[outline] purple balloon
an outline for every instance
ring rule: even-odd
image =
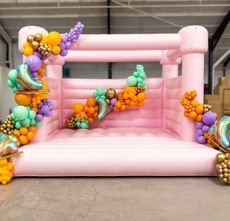
[[[208,132],[209,130],[209,126],[208,125],[204,125],[202,128],[203,133],[204,132]]]
[[[65,56],[66,56],[68,52],[66,51],[68,50],[62,50],[60,54],[60,55],[64,57]]]
[[[43,56],[38,52],[36,51],[35,50],[34,55],[40,58]]]
[[[68,49],[71,47],[71,42],[67,41],[65,44],[65,48]]]
[[[196,129],[201,129],[202,128],[204,124],[201,122],[197,122],[196,125]]]
[[[205,144],[207,142],[205,137],[204,136],[201,136],[197,137],[197,142],[201,144]]]
[[[36,120],[39,122],[43,120],[44,116],[41,114],[37,114],[36,116]]]
[[[66,32],[65,34],[64,34],[60,37],[62,37],[62,42],[66,43],[65,42],[67,41],[68,35]]]
[[[113,99],[112,98],[110,102],[112,105],[116,105],[114,104],[118,101],[116,100],[118,99],[114,98]]]
[[[203,114],[203,116],[202,121],[207,125],[211,126],[215,123],[216,119],[216,114],[210,111]]]
[[[52,114],[51,110],[50,112],[49,110],[45,115],[46,117],[50,117]]]
[[[25,59],[25,63],[28,64],[30,72],[34,72],[38,70],[41,66],[42,65],[42,61],[38,56],[32,55],[30,56],[29,56]]]
[[[201,129],[197,129],[199,130],[196,130],[196,135],[198,136],[202,136],[203,135],[203,131]]]
[[[61,42],[59,45],[62,50],[66,49],[65,48],[65,43]]]
[[[45,105],[41,108],[41,112],[44,114],[47,114],[49,111],[49,107],[46,105]]]

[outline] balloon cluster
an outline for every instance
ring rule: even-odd
[[[0,132],[3,133],[8,134],[12,134],[13,132],[14,127],[15,129],[15,123],[11,116],[9,115],[2,123],[0,126]]]
[[[218,153],[216,157],[217,164],[216,165],[216,170],[218,174],[221,181],[226,184],[230,184],[230,153]]]
[[[79,37],[85,26],[79,22],[71,29],[69,33],[61,34],[55,31],[49,32],[47,36],[37,33],[33,35],[28,35],[27,40],[23,45],[23,53],[26,57],[24,63],[19,65],[16,69],[11,70],[8,75],[8,86],[12,89],[15,94],[15,100],[18,105],[13,109],[13,113],[0,125],[0,145],[1,156],[6,153],[6,157],[12,156],[12,149],[14,153],[18,151],[18,147],[26,144],[30,142],[34,139],[36,128],[42,124],[43,117],[50,117],[54,108],[53,104],[48,98],[48,83],[45,79],[45,72],[46,64],[43,62],[51,55],[56,56],[58,55],[63,56],[67,56],[67,51],[71,46]],[[82,127],[85,127],[85,122],[81,122]]]
[[[20,144],[23,145],[27,144],[33,140],[37,129],[36,126],[31,126],[27,128],[26,127],[22,127],[19,129],[14,129],[13,134],[19,137]]]
[[[97,118],[98,114],[98,106],[95,98],[91,97],[92,98],[88,98],[86,102],[86,105],[82,105],[81,103],[76,103],[73,107],[74,113],[66,122],[67,127],[72,129],[76,128],[81,129],[85,129],[89,128],[89,124],[94,122]],[[74,127],[73,122],[75,122],[75,126]]]
[[[71,117],[66,120],[66,127],[73,129],[85,129],[89,128],[90,124],[97,120],[103,120],[107,115],[113,111],[125,111],[128,107],[135,106],[144,106],[146,85],[145,83],[146,79],[146,76],[143,65],[137,65],[136,70],[132,76],[127,77],[127,84],[129,85],[122,90],[118,92],[113,88],[110,88],[106,90],[100,86],[96,88],[96,90],[93,95],[93,98],[88,98],[85,106],[79,103],[75,104],[73,107],[74,113]]]
[[[40,126],[40,124],[35,120],[36,114],[37,113],[29,108],[31,107],[19,106],[21,105],[17,106],[13,109],[13,114],[12,112],[11,116],[15,123],[15,128],[20,129],[21,127],[25,127],[27,128],[32,125],[35,125]]]
[[[6,159],[0,159],[0,183],[4,185],[8,183],[12,178],[13,176],[13,172],[14,166],[12,162],[10,162]]]
[[[210,111],[203,114],[203,116],[202,121],[196,123],[196,141],[201,144],[210,143],[208,139],[207,133],[209,132],[210,128],[216,121],[216,114]]]
[[[225,153],[220,153],[216,155],[217,162],[216,169],[220,179],[222,181],[226,184],[230,184],[230,116],[223,116],[218,122],[216,113],[211,112],[211,106],[207,104],[199,104],[195,99],[197,95],[196,91],[194,90],[189,92],[185,92],[181,99],[181,103],[185,110],[184,112],[184,116],[193,120],[196,122],[195,137],[197,142],[201,144],[208,144],[214,148],[218,149]]]
[[[144,86],[146,85],[145,81],[146,79],[146,75],[144,69],[145,68],[141,65],[137,65],[136,67],[136,71],[134,72],[132,76],[130,76],[127,78],[127,82],[128,86],[134,87],[139,86]]]
[[[45,118],[43,117],[50,117],[52,114],[52,112],[54,108],[53,104],[50,100],[46,99],[43,100],[39,103],[37,107],[38,109],[36,117],[36,119],[39,123],[40,122]]]
[[[181,103],[185,110],[184,112],[184,116],[193,120],[200,122],[202,121],[203,114],[206,109],[204,109],[204,105],[199,103],[195,99],[197,95],[197,92],[194,90],[190,91],[186,91],[182,97],[181,99]]]

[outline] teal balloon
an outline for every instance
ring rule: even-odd
[[[127,79],[127,84],[130,86],[136,86],[137,82],[137,81],[136,77],[132,76],[129,76]]]
[[[36,116],[36,112],[32,110],[31,109],[29,113],[31,114],[29,114],[30,118],[30,119],[34,119]]]
[[[22,106],[18,106],[16,107],[15,107],[13,111],[14,115],[16,121],[19,121],[17,120],[21,121],[27,118],[29,113],[28,109],[26,107]]]
[[[42,126],[43,123],[41,122],[36,122],[36,126],[38,127]]]
[[[31,125],[35,125],[36,124],[36,120],[35,119],[31,119],[30,123]]]
[[[12,69],[8,74],[8,79],[11,81],[16,81],[16,80],[18,73],[17,75],[17,70],[16,69]]]
[[[16,122],[15,125],[16,128],[19,129],[23,126],[22,125],[20,122]]]
[[[12,88],[16,86],[11,82],[13,81],[8,80],[8,82],[7,82],[9,87]]]
[[[27,118],[26,119],[22,121],[22,123],[24,127],[28,127],[29,124],[30,126],[30,120],[31,119]]]
[[[138,72],[134,72],[133,75],[134,77],[138,77],[139,76]]]
[[[137,79],[138,84],[139,83],[143,83],[143,79],[139,77]]]
[[[81,128],[83,129],[87,129],[88,127],[89,126],[85,123],[81,123]]]
[[[146,74],[143,72],[142,71],[139,75],[139,77],[144,78],[142,79],[146,79]]]

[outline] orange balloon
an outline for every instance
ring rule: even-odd
[[[29,131],[27,135],[27,137],[28,141],[32,141],[34,138],[34,132],[30,131]]]
[[[126,109],[126,105],[122,104],[124,105],[121,105],[121,111],[125,111]]]
[[[18,136],[20,136],[20,131],[16,129],[15,129],[13,133]]]
[[[88,98],[87,101],[87,106],[90,107],[95,107],[96,105],[96,100],[93,98]]]
[[[201,122],[203,117],[203,115],[201,114],[199,114],[196,119],[196,121]]]
[[[196,110],[197,114],[202,114],[204,110],[203,106],[204,105],[200,104],[196,107]]]
[[[120,108],[121,106],[121,104],[118,100],[115,104],[115,107]]]
[[[36,126],[32,126],[32,124],[29,128],[28,127],[29,131],[31,131],[35,133],[37,129]]]
[[[90,107],[89,106],[88,111],[90,114],[94,114],[95,113],[95,109],[92,107]]]
[[[32,47],[26,47],[23,52],[24,55],[27,56],[33,55],[34,51],[33,51]]]
[[[195,100],[192,100],[194,101],[191,101],[191,105],[192,107],[196,107],[200,104]]]
[[[141,92],[142,93],[138,93],[137,97],[138,101],[144,101],[145,97],[145,94]]]
[[[83,110],[84,106],[82,104],[78,103],[74,105],[73,109],[75,113],[79,113]]]
[[[194,121],[196,119],[197,115],[198,114],[194,111],[193,111],[189,113],[189,118],[193,119]]]
[[[24,145],[28,143],[28,140],[26,136],[22,135],[19,137],[20,143],[22,145]]]
[[[27,135],[28,133],[28,129],[24,127],[21,127],[20,130],[19,130],[21,135]]]
[[[21,94],[16,94],[15,96],[15,100],[17,104],[25,106],[28,106],[31,102],[31,95]]]
[[[95,120],[95,119],[91,117],[89,118],[88,119],[89,123],[93,123]]]
[[[88,112],[88,107],[86,106],[84,106],[84,112],[88,113],[86,112]]]

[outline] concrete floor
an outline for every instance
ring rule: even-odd
[[[226,186],[220,185],[217,178],[15,178],[12,183],[6,186],[0,186],[0,221],[9,221],[13,220],[20,221],[66,221],[70,220],[79,221],[105,221],[118,221],[122,220],[129,221],[139,221],[152,220],[163,221],[167,220],[174,221],[180,221],[200,220],[205,221],[228,220],[230,204],[230,186]]]

